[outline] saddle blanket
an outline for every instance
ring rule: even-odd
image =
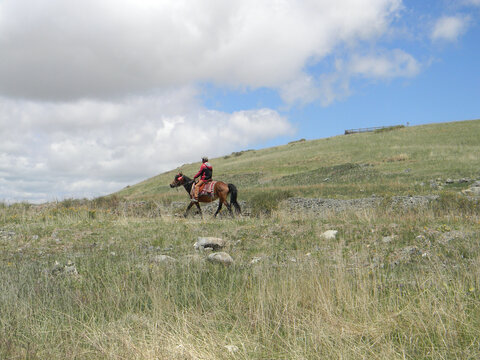
[[[203,185],[203,186],[200,192],[199,193],[199,197],[207,195],[213,197],[214,195],[214,187],[217,181],[210,181]],[[192,187],[191,194],[192,199],[193,197],[194,191],[194,187]]]

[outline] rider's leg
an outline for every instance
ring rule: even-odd
[[[200,179],[196,185],[195,184],[194,193],[194,201],[198,202],[199,190],[200,192],[201,185],[205,184],[204,183],[204,181]]]

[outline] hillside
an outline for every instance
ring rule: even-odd
[[[242,151],[210,160],[214,167],[214,179],[234,183],[238,188],[242,199],[249,199],[257,193],[272,190],[286,191],[293,196],[341,198],[354,198],[372,195],[387,195],[432,194],[442,189],[430,187],[431,181],[439,178],[444,179],[477,178],[480,174],[480,120],[455,122],[408,127],[385,131],[337,136],[318,140],[292,142],[286,145],[266,149]],[[170,189],[169,185],[175,174],[181,171],[190,176],[198,170],[200,163],[185,164],[180,167],[119,191],[116,195],[130,200],[149,199],[168,202],[184,198],[184,193]],[[443,191],[457,190],[466,185],[450,184]]]

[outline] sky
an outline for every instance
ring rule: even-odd
[[[308,140],[336,136],[351,128],[397,125],[415,125],[480,118],[480,0],[239,0],[233,1],[211,0],[0,0],[0,201],[41,203],[69,198],[91,198],[111,193],[186,163],[199,161],[203,155],[213,158],[248,149],[260,149],[303,138]]]

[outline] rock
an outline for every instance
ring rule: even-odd
[[[228,253],[224,252],[218,252],[208,255],[207,260],[214,263],[219,263],[228,266],[232,264],[233,264],[233,260],[231,256]]]
[[[159,263],[173,263],[177,261],[176,259],[170,256],[166,255],[156,255],[153,259],[154,262]]]
[[[337,230],[328,230],[321,234],[321,238],[328,240],[330,240],[335,239],[338,232]]]
[[[449,178],[447,180],[446,178],[445,184],[453,184],[454,182],[454,180]]]
[[[396,237],[395,235],[390,235],[392,236],[386,236],[382,238],[382,242],[385,243],[389,243],[393,241]]]
[[[254,257],[250,262],[250,264],[255,264],[263,260],[263,258],[261,257]]]
[[[469,196],[480,196],[480,181],[476,181],[471,187],[467,189],[462,191],[463,194]]]
[[[72,261],[68,261],[65,265],[60,264],[58,261],[55,261],[54,265],[51,271],[52,276],[53,275],[62,275],[60,274],[69,275],[78,275],[78,273],[77,269],[75,265]]]
[[[78,275],[78,273],[77,269],[75,265],[72,261],[68,261],[64,268],[64,273],[68,275]]]
[[[52,275],[57,275],[63,272],[64,267],[57,261],[55,261],[54,265],[51,271]]]
[[[237,346],[233,345],[227,345],[225,346],[224,346],[228,351],[230,354],[234,354],[239,351],[239,348]]]
[[[206,248],[210,248],[214,250],[216,250],[220,249],[224,247],[226,243],[224,239],[213,237],[198,237],[197,241],[194,245],[195,250],[203,250]]]

